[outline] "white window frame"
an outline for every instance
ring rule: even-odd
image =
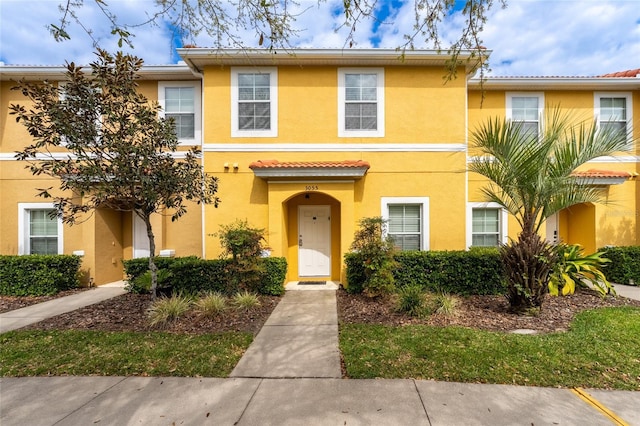
[[[385,109],[384,80],[385,76],[384,72],[384,68],[338,68],[338,137],[385,137]],[[345,78],[346,74],[377,74],[377,91],[376,95],[377,109],[377,130],[347,130],[345,127],[346,118],[345,117],[345,107],[346,99]]]
[[[538,98],[538,138],[542,135],[543,130],[544,106],[544,92],[506,92],[506,116],[507,120],[512,121],[513,119],[513,98],[521,97],[534,98]]]
[[[53,203],[18,203],[18,255],[26,255],[30,254],[30,233],[29,229],[30,221],[30,211],[35,210],[53,210],[55,208]],[[57,227],[58,231],[57,236],[57,254],[63,254],[64,250],[63,231],[63,225],[62,220],[59,216],[57,219]]]
[[[471,249],[473,238],[473,209],[498,209],[500,212],[499,218],[500,222],[500,243],[506,244],[508,240],[508,212],[500,204],[493,202],[468,202],[467,205],[466,224],[467,232],[467,242],[466,247]]]
[[[627,128],[626,126],[627,135],[633,135],[633,98],[631,92],[594,92],[594,112],[595,120],[599,129],[600,125],[600,98],[626,98],[626,120]]]
[[[385,221],[389,221],[389,205],[420,205],[421,207],[422,218],[421,225],[422,226],[420,248],[421,251],[427,251],[431,248],[429,244],[430,238],[430,233],[429,220],[430,216],[429,207],[429,197],[381,197],[381,216]],[[388,234],[388,229],[383,236],[386,237]]]
[[[231,67],[231,137],[278,137],[278,73],[276,67]],[[239,129],[238,108],[239,101],[238,86],[238,75],[242,73],[259,74],[270,74],[270,112],[271,116],[270,129],[266,130],[243,130]]]
[[[187,146],[202,145],[202,93],[200,80],[197,81],[158,81],[158,101],[162,109],[159,114],[160,117],[165,118],[166,98],[166,88],[191,87],[194,89],[194,139],[179,139],[180,145]]]

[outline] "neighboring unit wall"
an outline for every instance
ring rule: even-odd
[[[33,176],[24,163],[14,160],[15,152],[31,143],[31,138],[24,126],[9,115],[9,105],[17,103],[29,107],[30,101],[24,98],[20,92],[9,90],[16,83],[2,80],[0,88],[0,194],[0,254],[19,255],[19,206],[38,205],[52,201],[37,196],[38,188],[58,187],[60,181],[43,176]],[[82,280],[86,285],[91,278],[98,285],[123,279],[122,259],[132,259],[133,253],[132,213],[99,209],[79,220],[74,226],[62,225],[63,244],[61,254],[82,253]],[[156,215],[152,219],[156,241],[157,254],[161,249],[173,249],[176,256],[203,255],[202,206],[188,202],[188,213],[175,222],[171,221],[170,212]],[[158,82],[152,79],[144,79],[139,82],[139,89],[152,103],[158,100]],[[199,93],[200,80],[191,80],[188,84],[196,85]],[[59,148],[59,152],[63,154],[65,149]],[[186,75],[182,68],[182,79]],[[163,74],[162,78],[166,79],[168,75]],[[181,78],[179,73],[174,78]]]

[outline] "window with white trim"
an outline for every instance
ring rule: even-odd
[[[232,68],[231,74],[232,126],[232,137],[277,137],[277,68]]]
[[[50,216],[54,211],[54,206],[50,203],[19,203],[18,221],[19,233],[18,254],[63,254],[63,246],[62,223],[60,218]]]
[[[632,102],[631,95],[626,93],[617,93],[596,93],[594,102],[596,111],[595,113],[598,125],[600,129],[608,129],[612,131],[618,131],[628,135],[631,134],[632,110]]]
[[[507,227],[508,213],[498,203],[488,203],[468,203],[468,211],[467,211],[469,235],[467,243],[467,247],[496,247],[506,243],[507,235]]]
[[[201,144],[201,95],[200,82],[196,81],[190,82],[168,81],[158,83],[159,94],[158,95],[159,103],[162,108],[161,112],[161,116],[167,119],[171,118],[174,120],[176,133],[179,142],[184,145],[196,145]]]
[[[354,69],[344,68],[338,70],[338,104],[339,114],[338,133],[339,137],[384,137],[384,69],[378,68],[372,68]]]
[[[382,197],[381,204],[382,217],[387,223],[387,228],[386,232],[398,249],[403,250],[429,250],[429,228],[428,224],[429,212],[429,197]]]
[[[544,96],[540,93],[507,93],[507,118],[513,122],[519,123],[522,127],[522,131],[536,138],[538,138],[542,129],[541,122],[544,104]]]

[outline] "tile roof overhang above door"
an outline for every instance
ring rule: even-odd
[[[250,164],[249,168],[253,170],[255,176],[265,179],[278,178],[326,178],[330,179],[341,178],[346,178],[359,179],[363,177],[370,167],[369,163],[361,160],[327,161],[299,162],[280,162],[277,160],[259,160]]]
[[[614,185],[621,184],[628,180],[636,177],[634,174],[623,171],[614,171],[590,169],[586,171],[579,171],[572,173],[573,177],[577,178],[578,183],[585,185]]]

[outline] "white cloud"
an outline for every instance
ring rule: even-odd
[[[640,67],[640,0],[510,0],[507,9],[494,8],[491,12],[482,37],[485,46],[493,51],[491,58],[492,75],[594,75]],[[83,30],[74,24],[70,28],[71,40],[56,44],[46,28],[47,24],[56,23],[60,17],[58,6],[61,0],[1,0],[0,5],[0,60],[10,64],[62,64],[65,60],[87,63],[93,59],[93,46]],[[342,5],[342,0],[329,0],[319,3],[315,0],[299,0],[299,6],[294,6],[294,13],[302,12],[294,22],[301,31],[293,44],[303,47],[343,48],[348,29],[342,28],[336,31],[343,21],[343,16],[336,12]],[[373,47],[372,39],[376,40],[378,46],[392,48],[400,46],[405,42],[403,36],[413,28],[414,14],[413,1],[407,0],[386,20],[393,22],[375,26],[373,22],[359,23],[356,32],[356,48]],[[146,26],[134,30],[134,53],[143,58],[147,64],[171,63],[173,57],[170,28]],[[109,22],[91,0],[85,0],[85,6],[78,12],[83,23],[93,30],[94,37],[108,50],[117,50],[117,39],[111,35]],[[136,23],[146,20],[146,14],[153,9],[153,0],[110,0],[108,4],[121,22]],[[446,39],[453,38],[464,21],[463,17],[455,15],[442,24],[441,35]],[[250,45],[257,45],[257,35],[252,31],[245,31],[241,36]],[[200,35],[194,41],[200,46],[213,45],[207,35]],[[416,48],[433,47],[417,41]]]

